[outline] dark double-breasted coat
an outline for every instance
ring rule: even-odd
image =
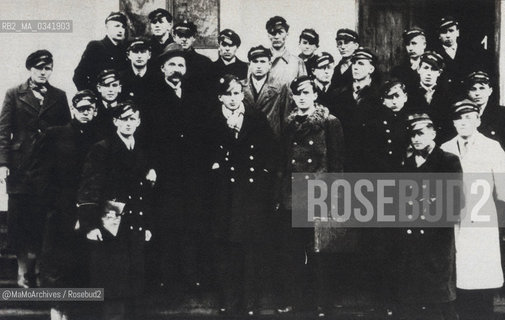
[[[268,231],[272,226],[273,202],[273,194],[272,190],[278,162],[273,134],[265,115],[260,111],[246,105],[243,122],[240,132],[235,137],[235,131],[229,128],[219,107],[212,117],[212,131],[211,175],[213,183],[213,216],[212,221],[214,236],[221,240],[241,243],[256,242],[262,243],[272,234]]]
[[[373,172],[397,172],[401,167],[406,154],[407,147],[410,143],[406,120],[411,108],[405,106],[399,112],[394,112],[383,105],[377,107],[376,117],[368,120],[364,129],[366,136],[365,141],[366,157],[364,160],[364,171]]]
[[[310,115],[300,121],[295,111],[287,118],[286,125],[282,137],[282,147],[284,152],[283,159],[284,163],[283,167],[282,198],[282,204],[287,209],[291,209],[291,174],[299,172],[315,173],[332,172],[342,172],[344,163],[344,137],[341,123],[337,118],[330,114],[327,108],[316,104],[316,110]]]
[[[86,262],[82,238],[75,228],[78,219],[77,214],[76,201],[82,168],[87,153],[92,145],[98,141],[97,136],[90,124],[81,124],[73,119],[68,125],[49,128],[42,137],[34,153],[34,161],[31,166],[30,173],[38,195],[42,198],[47,215],[46,220],[42,252],[41,271],[44,286],[51,286],[68,287],[79,284],[83,285],[88,284],[84,280],[85,275],[81,273],[84,269],[79,267]]]
[[[34,191],[32,182],[28,175],[28,170],[32,156],[34,145],[42,133],[50,126],[64,125],[70,121],[70,112],[65,92],[50,85],[47,86],[47,92],[42,104],[35,96],[29,86],[28,81],[7,91],[0,115],[0,166],[7,166],[11,172],[7,179],[7,190],[10,195],[9,202],[9,244],[15,248],[39,248],[44,224],[44,215],[40,210],[40,206]]]
[[[450,227],[434,227],[430,228],[411,228],[397,229],[396,243],[397,251],[396,255],[398,295],[401,302],[415,304],[441,303],[452,301],[456,298],[454,228]],[[457,156],[435,147],[428,156],[425,163],[418,168],[415,163],[414,155],[406,159],[405,164],[403,168],[404,172],[423,173],[462,173],[461,164]],[[430,207],[433,213],[436,209],[437,195],[435,189],[430,197],[434,199]],[[454,207],[454,213],[459,213],[457,202]]]
[[[273,81],[273,78],[269,75],[265,83],[258,94],[250,78],[243,83],[244,89],[244,105],[252,106],[256,109],[262,111],[266,116],[276,138],[279,139],[285,120],[291,111],[291,100],[288,87]]]
[[[90,287],[105,287],[105,298],[120,298],[136,296],[140,294],[144,285],[144,272],[145,268],[144,257],[145,231],[152,230],[150,219],[150,198],[151,184],[145,179],[149,169],[148,160],[140,145],[136,142],[133,150],[128,150],[124,142],[116,134],[93,145],[86,158],[77,197],[79,221],[81,230],[84,234],[96,228],[100,229],[103,237],[103,241],[88,240],[89,252]],[[107,201],[113,201],[125,203],[118,231],[116,236],[105,229],[102,219],[105,214],[105,206]]]
[[[89,42],[84,52],[78,65],[74,71],[73,81],[78,90],[90,89],[91,90],[96,91],[96,82],[98,74],[105,69],[113,69],[119,72],[127,68],[129,63],[126,54],[126,46],[122,43],[115,46],[107,35],[102,40],[98,40]]]
[[[124,99],[128,99],[134,101],[142,110],[150,106],[148,106],[149,97],[154,89],[153,88],[153,84],[159,81],[162,76],[160,72],[154,71],[152,66],[148,66],[145,74],[141,77],[135,75],[133,70],[130,65],[127,69],[123,70],[120,74],[122,89],[121,95]]]
[[[241,80],[247,79],[248,67],[248,63],[244,62],[237,58],[236,57],[236,61],[230,64],[226,65],[220,57],[214,63],[213,61],[212,66],[214,77],[212,81],[218,81],[220,77],[221,77],[227,74],[231,74],[236,76]]]
[[[27,163],[31,154],[34,142],[41,133],[51,126],[64,125],[70,121],[70,111],[65,92],[50,85],[48,87],[47,93],[42,105],[39,100],[35,97],[27,81],[19,86],[9,89],[6,94],[0,115],[0,166],[7,166],[10,170],[10,175],[8,179],[8,193],[29,193],[30,189],[26,174]]]

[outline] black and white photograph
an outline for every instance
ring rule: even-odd
[[[415,320],[505,320],[505,94],[505,0],[0,0],[0,60],[3,66],[0,88],[0,319],[67,320],[250,319]]]

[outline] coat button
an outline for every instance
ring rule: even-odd
[[[393,140],[389,139],[386,141],[390,144],[393,142],[391,141]]]
[[[230,180],[232,183],[236,181],[234,180],[236,179],[232,178]]]
[[[219,149],[223,149],[223,146],[222,145],[218,146],[221,148]]]
[[[129,194],[128,199],[130,199],[131,201],[132,198]]]
[[[252,166],[250,169],[251,172],[254,172],[255,170]]]
[[[389,123],[387,121],[383,121],[383,124],[386,125]]]
[[[293,142],[293,145],[296,146],[297,146],[297,142]]]
[[[424,230],[421,229],[420,232],[420,234],[424,234]]]
[[[386,129],[386,133],[390,133],[390,129]]]
[[[114,57],[110,57],[110,60],[114,60]]]
[[[491,135],[495,135],[496,134],[495,131],[491,131]]]
[[[412,234],[412,230],[410,229],[409,228],[406,232],[408,233],[406,234]]]
[[[227,157],[225,157],[225,161],[228,161],[230,159]]]
[[[132,214],[132,211],[130,209],[129,214]]]
[[[143,182],[140,182],[141,187],[143,184]]]
[[[184,134],[181,134],[180,137],[183,138],[184,136]]]
[[[130,230],[133,230],[133,226],[130,226]]]
[[[292,162],[290,163],[294,164],[295,163],[295,159],[292,159]]]
[[[312,159],[309,158],[307,161],[308,163],[312,163]]]
[[[143,198],[144,197],[139,197],[139,200],[142,200]]]
[[[249,158],[250,160],[254,160],[254,156],[251,155]]]
[[[142,210],[141,212],[140,210],[139,215],[142,216],[143,214]]]
[[[309,143],[309,145],[313,145],[314,144],[313,140],[310,140]]]
[[[142,227],[139,227],[139,231],[142,231]]]
[[[387,153],[391,155],[393,152],[391,150]]]
[[[252,179],[251,177],[249,180],[250,183],[253,183],[254,181],[253,177]]]
[[[230,167],[230,170],[233,171],[235,170],[234,167]]]
[[[250,145],[250,148],[253,149],[254,149],[254,145]]]

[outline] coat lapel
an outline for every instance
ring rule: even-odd
[[[258,99],[257,101],[258,105],[264,105],[270,100],[277,94],[277,90],[276,86],[272,85],[267,79],[267,81],[259,94]]]
[[[40,104],[39,100],[35,97],[29,86],[27,80],[19,89],[19,99],[25,103],[30,109],[38,114],[40,110]]]
[[[53,107],[57,102],[56,91],[53,87],[49,85],[48,88],[47,94],[42,105],[40,110],[40,114],[42,114]]]

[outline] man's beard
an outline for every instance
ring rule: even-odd
[[[178,72],[174,72],[174,73],[166,78],[169,81],[173,83],[177,83],[181,82],[181,81],[183,77],[182,73]]]

